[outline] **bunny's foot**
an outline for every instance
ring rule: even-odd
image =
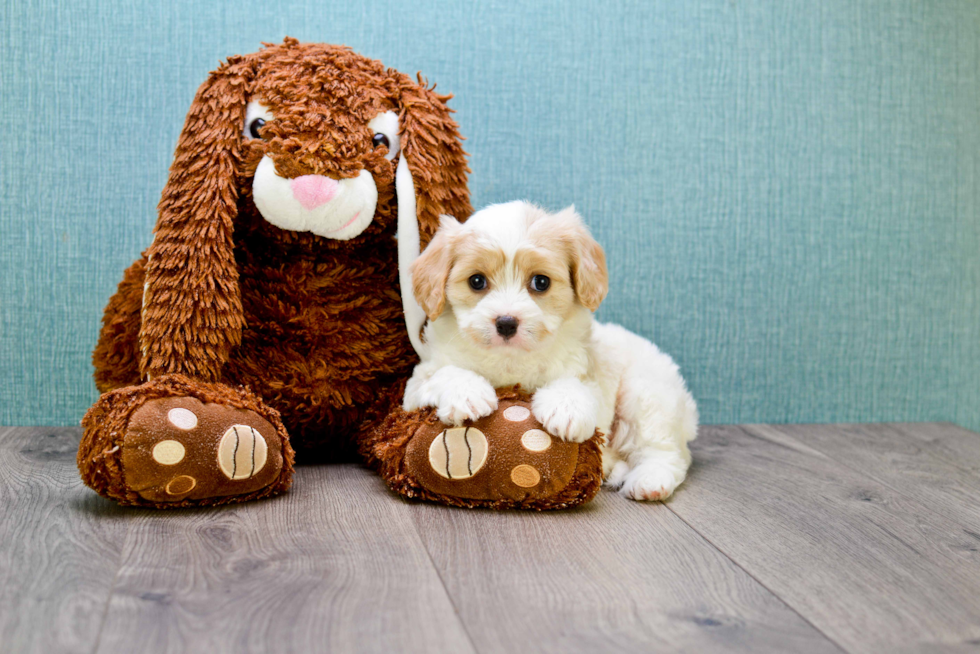
[[[84,434],[79,448],[78,463],[83,481],[103,496],[123,504],[162,508],[215,505],[267,497],[287,491],[292,481],[293,450],[278,414],[246,390],[195,381],[179,375],[168,375],[137,386],[128,387],[105,393],[83,418]]]
[[[601,485],[602,469],[599,433],[580,443],[566,441],[548,433],[532,413],[530,396],[517,389],[497,390],[498,408],[489,415],[457,427],[443,424],[434,408],[406,412],[397,407],[363,445],[362,450],[391,488],[402,495],[456,506],[529,509],[538,510],[569,508],[590,501]]]

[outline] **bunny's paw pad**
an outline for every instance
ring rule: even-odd
[[[105,393],[83,419],[84,434],[79,445],[78,464],[83,481],[103,496],[123,504],[160,508],[215,505],[261,498],[283,493],[291,486],[293,454],[288,435],[278,415],[246,389],[199,382],[175,375]]]
[[[542,510],[573,507],[591,500],[601,483],[600,438],[598,434],[582,443],[567,442],[548,433],[532,413],[530,398],[526,393],[505,389],[498,391],[498,409],[489,415],[456,427],[443,424],[430,408],[408,413],[402,412],[388,419],[385,442],[375,446],[381,473],[393,489],[406,496],[459,506]]]
[[[127,486],[146,500],[162,502],[246,494],[259,490],[277,480],[283,467],[282,447],[275,428],[266,420],[254,412],[213,403],[203,403],[194,397],[170,397],[146,402],[133,415],[121,444],[121,459]]]

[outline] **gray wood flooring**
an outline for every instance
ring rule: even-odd
[[[696,462],[689,480],[667,504],[636,504],[604,490],[592,504],[569,512],[541,514],[460,510],[406,502],[392,495],[372,473],[355,465],[299,468],[293,492],[273,500],[216,509],[157,512],[120,508],[82,487],[73,461],[80,430],[61,428],[0,428],[0,652],[562,652],[980,652],[980,436],[950,424],[926,424],[704,427],[693,449]]]

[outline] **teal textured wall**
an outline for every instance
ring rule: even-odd
[[[160,2],[2,0],[0,191],[0,424],[75,424],[96,396],[89,361],[103,307],[124,269],[150,241],[156,206],[183,117],[196,88],[221,58],[291,35],[306,41],[340,42],[407,72],[419,70],[450,93],[471,155],[475,205],[524,197],[554,209],[574,202],[606,247],[611,264],[612,290],[600,314],[652,338],[678,359],[700,404],[704,422],[947,420],[980,429],[980,4],[975,1],[779,0],[579,2],[306,1]]]

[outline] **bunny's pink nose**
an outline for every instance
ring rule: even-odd
[[[304,175],[291,180],[291,189],[294,196],[306,210],[311,210],[328,202],[336,195],[339,185],[337,181],[321,175]]]

